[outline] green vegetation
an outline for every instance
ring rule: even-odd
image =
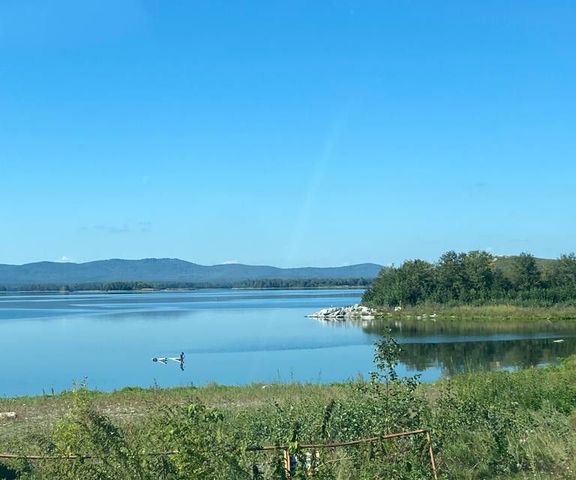
[[[430,303],[423,303],[417,305],[404,307],[396,311],[388,310],[384,311],[385,316],[391,320],[404,319],[422,319],[426,320],[431,317],[437,321],[441,320],[454,323],[464,320],[475,321],[471,326],[480,326],[488,323],[495,324],[500,323],[503,327],[508,328],[512,322],[517,322],[526,328],[525,319],[531,319],[530,325],[537,321],[552,328],[558,321],[570,321],[576,319],[576,305],[567,303],[543,306],[534,305],[502,304],[489,304],[479,305],[465,304],[461,305]]]
[[[260,445],[286,445],[299,460],[292,479],[431,479],[424,437],[416,436],[325,450],[305,451],[300,445],[310,442],[328,443],[421,428],[430,428],[441,479],[520,479],[575,478],[576,462],[576,358],[572,357],[560,366],[526,370],[516,373],[501,372],[460,376],[434,385],[421,385],[416,378],[401,379],[395,373],[399,347],[389,335],[376,346],[375,363],[377,370],[369,378],[336,385],[256,385],[244,387],[209,386],[200,388],[157,389],[127,389],[107,395],[82,388],[61,395],[0,400],[0,411],[17,411],[17,420],[3,420],[0,436],[1,449],[31,454],[52,455],[90,454],[93,458],[70,460],[0,460],[0,478],[43,479],[220,479],[286,478],[280,452],[250,452],[248,447]],[[169,451],[177,453],[163,456],[146,454]]]
[[[0,291],[9,292],[19,291],[40,292],[48,291],[65,292],[96,291],[142,291],[151,290],[184,289],[234,288],[257,289],[271,288],[286,289],[309,288],[354,287],[368,287],[374,279],[362,278],[320,278],[318,279],[269,279],[247,280],[231,282],[227,281],[215,282],[154,282],[132,281],[100,282],[80,283],[81,284],[69,283],[63,284],[57,283],[14,285],[0,285]]]
[[[438,262],[434,264],[421,260],[406,261],[399,267],[384,268],[374,283],[365,293],[363,300],[365,304],[375,307],[416,306],[425,304],[451,306],[474,305],[492,305],[499,304],[529,307],[547,307],[561,304],[571,306],[576,305],[576,254],[563,255],[555,261],[538,259],[527,253],[514,257],[499,258],[481,250],[464,253],[449,251],[441,256]]]
[[[232,288],[253,288],[257,289],[264,288],[279,288],[283,289],[298,288],[319,288],[342,287],[368,287],[373,281],[373,279],[367,278],[329,278],[325,279],[302,279],[294,280],[274,279],[252,280],[248,280],[232,284]]]

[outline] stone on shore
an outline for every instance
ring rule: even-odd
[[[344,321],[348,319],[364,319],[368,320],[374,318],[376,311],[368,307],[357,304],[349,306],[325,308],[310,314],[306,317],[319,319],[325,321]]]

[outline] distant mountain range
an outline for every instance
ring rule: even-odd
[[[316,267],[292,268],[281,268],[269,266],[257,266],[238,264],[228,264],[205,266],[177,259],[158,259],[130,260],[114,259],[81,263],[38,262],[21,265],[12,265],[0,264],[0,285],[9,286],[102,283],[111,282],[150,282],[204,284],[227,284],[250,280],[266,280],[270,279],[287,280],[336,279],[357,279],[362,278],[371,279],[376,277],[382,267],[376,264],[367,263],[348,266],[324,268]]]

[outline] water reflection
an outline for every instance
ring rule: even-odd
[[[549,339],[530,339],[507,341],[487,341],[465,342],[435,343],[408,343],[402,345],[401,361],[410,368],[423,370],[432,366],[437,366],[441,368],[443,376],[451,376],[455,374],[470,371],[494,370],[505,369],[512,370],[540,365],[557,363],[562,359],[576,352],[576,338],[571,338],[562,343],[554,343]]]
[[[184,352],[180,352],[182,353],[177,357],[153,357],[152,360],[155,363],[160,363],[164,365],[168,364],[169,360],[178,364],[181,371],[184,371],[185,356]]]
[[[513,370],[535,366],[558,363],[563,359],[576,353],[576,325],[572,322],[500,322],[454,321],[378,320],[356,322],[365,333],[383,335],[388,328],[402,346],[401,361],[408,368],[421,371],[434,367],[440,368],[444,377],[468,371],[499,370]]]
[[[373,344],[388,326],[404,347],[398,374],[410,376],[420,371],[424,382],[467,370],[512,369],[555,362],[576,352],[576,329],[573,322],[477,322],[422,320],[348,322],[323,324],[306,317],[311,312],[330,306],[344,306],[359,302],[362,290],[319,290],[314,291],[232,291],[170,292],[143,294],[117,294],[5,296],[0,299],[0,363],[11,366],[0,373],[0,395],[38,394],[44,389],[59,391],[70,387],[74,380],[87,378],[91,388],[110,390],[128,385],[150,386],[201,385],[210,382],[229,384],[278,381],[337,382],[367,374],[373,367]],[[177,363],[167,359],[182,351],[187,355],[185,372],[180,370]],[[149,360],[166,356],[167,366]]]
[[[343,306],[360,301],[362,290],[260,291],[220,291],[168,292],[144,294],[116,294],[3,296],[0,302],[0,362],[11,365],[0,374],[0,395],[39,394],[44,389],[58,391],[69,388],[74,380],[86,379],[90,388],[110,390],[130,385],[147,386],[201,385],[210,382],[237,384],[283,380],[332,382],[354,377],[358,372],[366,373],[371,365],[373,336],[356,327],[335,331],[312,322],[304,315],[327,305]],[[185,371],[181,371],[180,364],[168,359],[182,350],[187,355]],[[166,365],[150,360],[166,356]],[[22,350],[35,353],[22,356]]]

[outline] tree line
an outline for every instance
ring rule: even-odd
[[[5,292],[18,291],[42,292],[47,291],[72,292],[81,291],[130,291],[153,290],[180,289],[234,288],[251,288],[255,289],[268,288],[290,289],[297,288],[359,287],[361,288],[369,286],[373,280],[368,278],[321,278],[317,279],[262,279],[227,282],[154,282],[132,281],[96,282],[73,284],[62,284],[58,283],[46,284],[0,285],[0,290]]]
[[[576,257],[574,253],[564,254],[544,268],[534,256],[526,252],[514,257],[497,257],[485,251],[460,252],[448,251],[434,264],[420,259],[406,261],[399,267],[384,267],[378,277],[364,295],[364,303],[373,306],[412,306],[424,303],[433,303],[454,305],[468,304],[511,303],[529,305],[551,305],[557,303],[576,303]]]

